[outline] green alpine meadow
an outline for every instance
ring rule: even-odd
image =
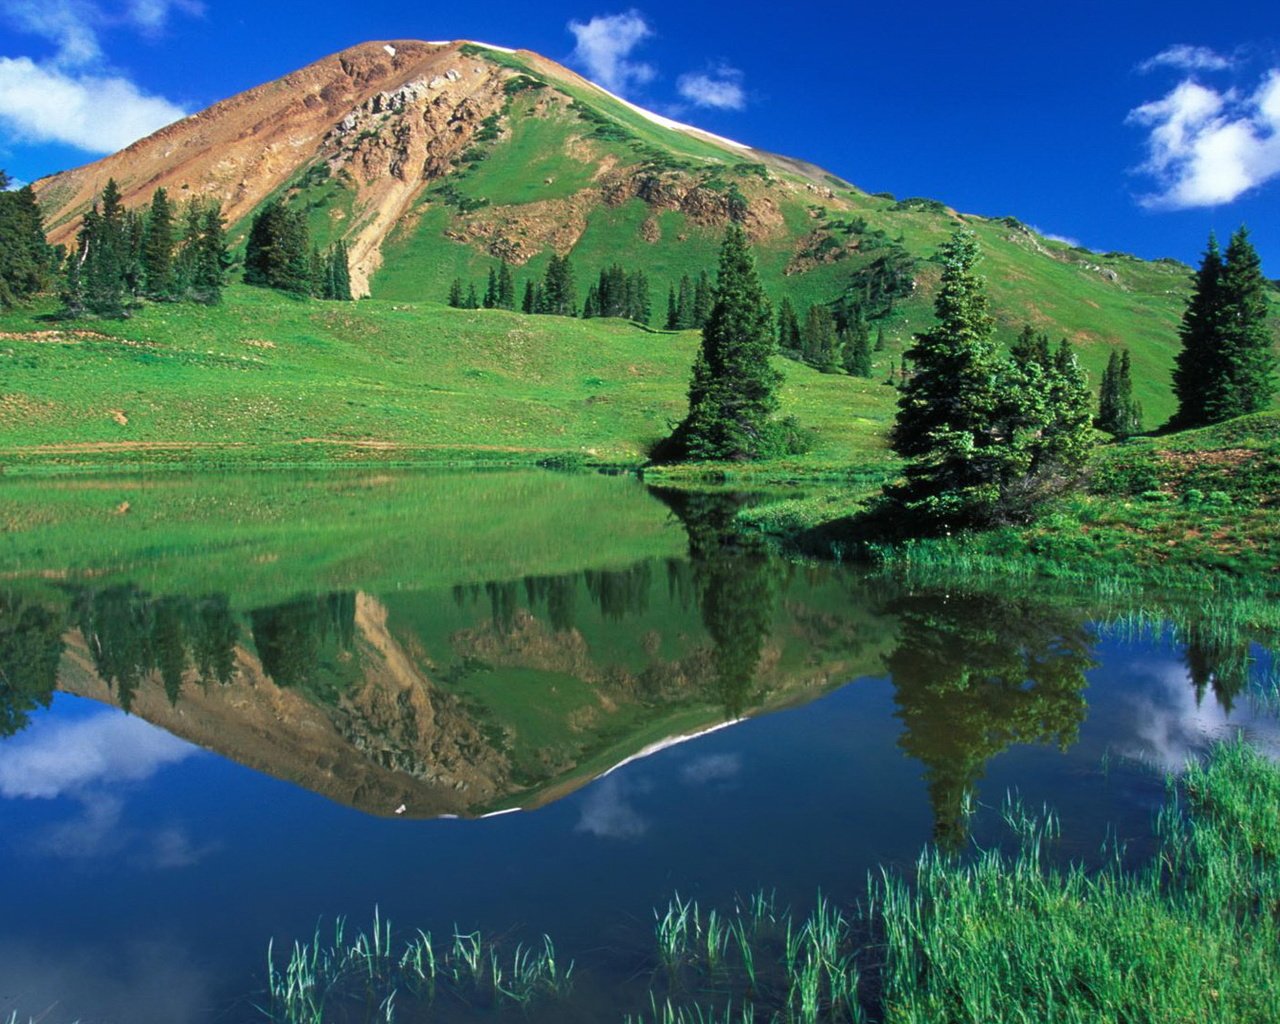
[[[1273,184],[1280,67],[1245,88],[1259,53],[1178,43],[1127,64],[1129,89],[1176,72],[1180,84],[1115,119],[1147,136],[1147,159],[1126,172],[1157,190],[1121,199],[1186,234],[1195,209],[1219,211],[1191,261],[1097,250],[990,206],[971,213],[937,197],[869,190],[818,165],[704,131],[789,92],[801,53],[770,53],[769,80],[722,57],[662,69],[642,58],[666,42],[647,11],[568,12],[569,58],[473,41],[373,40],[244,90],[283,59],[246,34],[183,94],[227,96],[198,112],[135,84],[105,53],[128,37],[161,69],[178,58],[162,42],[193,18],[219,32],[227,12],[186,4],[86,3],[0,11],[19,34],[53,45],[55,56],[0,57],[0,155],[19,169],[0,172],[0,792],[12,910],[0,933],[0,1021],[21,1024],[131,1020],[138,1024],[571,1021],[629,1024],[1273,1023],[1280,1012],[1280,280],[1268,278],[1280,226],[1255,205]],[[1006,151],[994,114],[974,110],[963,140],[939,126],[935,162],[970,196]],[[852,83],[879,67],[880,103],[916,102],[923,137],[966,76],[922,95],[885,72],[878,43],[828,53]],[[867,108],[841,111],[814,146],[872,157],[894,145],[853,131]],[[1081,168],[1079,182],[1042,170],[1066,211],[1115,206]],[[736,15],[715,44],[751,49]],[[65,171],[67,151],[101,156]]]

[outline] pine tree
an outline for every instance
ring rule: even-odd
[[[778,348],[785,353],[799,353],[802,346],[802,339],[801,330],[796,312],[789,297],[784,296],[780,304],[778,314]]]
[[[162,187],[156,189],[146,216],[142,258],[144,285],[144,293],[153,300],[171,299],[174,295],[173,260],[175,246],[173,209],[168,200],[166,190]]]
[[[678,308],[676,294],[674,286],[670,286],[669,290],[667,306],[667,312],[665,324],[665,330],[672,331],[678,329]]]
[[[700,273],[695,287],[692,308],[692,321],[691,326],[700,329],[706,325],[714,304],[714,293],[709,276],[705,270]]]
[[[540,312],[564,316],[577,316],[577,303],[573,269],[568,256],[560,256],[553,254],[547,268],[543,284],[543,307]]]
[[[480,308],[480,300],[474,283],[469,283],[467,293],[464,302],[464,308],[471,310],[475,310]]]
[[[694,328],[696,324],[694,316],[694,287],[688,275],[683,275],[680,281],[677,296],[676,330],[686,330]]]
[[[852,332],[845,338],[843,353],[843,365],[846,372],[852,376],[870,378],[873,374],[873,363],[871,350],[867,334],[865,330],[860,333]]]
[[[833,372],[838,366],[837,359],[839,348],[835,321],[829,308],[821,304],[813,304],[809,308],[802,334],[802,354],[807,363],[824,372]]]
[[[536,312],[536,292],[533,280],[527,280],[521,308],[523,313],[530,314]]]
[[[198,213],[189,297],[194,301],[206,305],[219,305],[221,299],[227,271],[231,263],[226,241],[225,226],[220,203],[213,201],[204,206]]]
[[[244,280],[246,284],[272,288],[298,295],[310,295],[313,289],[312,250],[305,220],[301,211],[291,211],[279,201],[272,201],[255,216],[246,245]]]
[[[775,348],[771,310],[756,271],[754,258],[741,227],[730,224],[721,248],[715,303],[706,324],[689,391],[689,414],[672,439],[672,447],[688,458],[698,460],[742,460],[759,458],[775,453],[778,447],[777,429],[770,421],[778,406],[777,391],[781,378],[769,363]]]
[[[497,307],[498,303],[498,289],[497,274],[494,268],[490,267],[488,273],[486,289],[483,301],[483,307],[486,309],[492,309]]]
[[[10,307],[46,289],[55,269],[54,251],[47,245],[43,227],[43,220],[32,189],[28,186],[16,191],[7,191],[11,179],[0,169],[0,307]]]
[[[885,350],[886,346],[883,327],[881,325],[877,330],[876,338],[873,351],[877,353]]]
[[[649,285],[647,276],[643,270],[637,270],[628,278],[627,299],[628,307],[626,311],[627,318],[647,326],[651,321],[652,311]]]
[[[1260,262],[1243,226],[1233,235],[1224,257],[1211,233],[1179,330],[1182,346],[1175,365],[1173,385],[1180,404],[1172,422],[1177,427],[1199,427],[1266,408],[1275,392],[1275,359],[1267,325],[1266,283],[1261,273]]]
[[[1099,400],[1099,414],[1096,421],[1098,428],[1122,439],[1141,430],[1141,413],[1139,405],[1132,395],[1130,352],[1127,348],[1122,352],[1112,351],[1100,385]]]
[[[448,305],[453,308],[463,308],[464,304],[464,295],[460,278],[455,278],[451,284],[447,299]]]
[[[507,262],[503,260],[500,265],[498,276],[498,289],[497,302],[498,308],[506,310],[514,310],[516,305],[515,294],[515,287],[510,268]]]
[[[1268,284],[1262,273],[1260,258],[1249,240],[1247,229],[1242,226],[1231,238],[1225,254],[1225,266],[1221,279],[1222,314],[1220,324],[1222,357],[1225,363],[1224,379],[1206,401],[1206,411],[1211,423],[1267,409],[1276,390],[1275,372],[1276,362],[1271,335],[1267,323],[1268,306],[1267,295]]]
[[[595,283],[589,286],[586,298],[585,298],[581,314],[584,319],[593,318],[600,316],[600,306],[599,288]]]

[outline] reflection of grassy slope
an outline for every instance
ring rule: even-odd
[[[0,403],[0,461],[11,471],[26,464],[111,467],[171,462],[185,465],[330,464],[346,461],[411,461],[502,460],[528,463],[553,452],[575,452],[606,461],[637,461],[683,412],[697,335],[651,334],[627,324],[369,301],[353,305],[292,301],[264,291],[236,286],[223,307],[151,306],[128,321],[92,323],[96,336],[68,343],[0,340],[6,381]],[[856,416],[886,422],[893,401],[889,389],[788,364],[784,408],[823,434],[815,459],[849,462],[880,442]],[[166,444],[165,450],[30,452],[32,446],[101,443]],[[28,312],[0,316],[0,331],[31,332],[54,327]]]
[[[592,603],[582,580],[577,581],[573,629],[556,634],[546,622],[544,609],[529,603],[521,586],[516,630],[506,634],[492,622],[487,594],[465,595],[459,602],[446,593],[426,591],[386,595],[391,625],[401,645],[426,659],[433,682],[463,698],[510,759],[524,792],[503,799],[502,805],[542,802],[662,739],[703,730],[724,721],[725,711],[715,695],[713,645],[702,626],[697,606],[686,607],[678,592],[671,591],[661,562],[653,564],[643,607],[611,619]],[[895,632],[849,591],[847,579],[830,573],[779,567],[783,573],[765,651],[746,705],[748,714],[805,701],[858,676],[879,674]]]
[[[667,523],[665,513],[634,481],[547,473],[508,474],[470,472],[386,476],[206,476],[197,481],[176,477],[27,483],[11,481],[0,487],[0,521],[6,526],[0,550],[0,579],[91,578],[98,584],[127,580],[153,592],[228,593],[238,609],[277,603],[298,594],[345,589],[389,590],[575,571],[589,566],[624,566],[642,558],[675,556],[684,550],[684,534]],[[571,528],[573,543],[565,543],[564,529]]]

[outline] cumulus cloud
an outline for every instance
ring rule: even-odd
[[[1156,209],[1183,209],[1224,204],[1280,176],[1280,67],[1270,70],[1256,90],[1245,94],[1235,89],[1221,91],[1187,78],[1161,99],[1143,105],[1130,112],[1127,122],[1147,129],[1147,159],[1139,170],[1155,179],[1159,190],[1140,198],[1144,206]]]
[[[116,26],[129,27],[153,34],[165,26],[173,12],[197,15],[203,13],[203,5],[197,0],[129,0],[111,9],[91,0],[0,0],[0,15],[23,32],[39,36],[55,44],[58,49],[56,62],[62,66],[92,64],[102,59],[101,31]]]
[[[737,754],[714,754],[695,758],[682,768],[681,775],[685,782],[692,784],[708,784],[733,780],[742,772],[742,757]]]
[[[742,110],[747,105],[742,72],[729,66],[722,65],[709,72],[689,73],[680,76],[677,83],[678,92],[683,98],[700,107],[728,110]]]
[[[602,838],[621,840],[638,839],[647,832],[650,824],[631,803],[635,790],[618,775],[610,775],[594,785],[583,800],[580,818],[574,830]]]
[[[129,0],[110,9],[89,0],[0,0],[0,17],[22,31],[46,39],[57,47],[54,57],[38,62],[26,56],[0,56],[0,124],[18,141],[30,143],[61,143],[92,153],[113,152],[186,115],[187,111],[164,97],[151,95],[108,65],[100,37],[103,29],[120,26],[151,35],[162,30],[173,12],[200,14],[204,8],[195,0]]]
[[[641,13],[634,9],[621,14],[593,17],[586,23],[571,21],[568,27],[576,39],[576,45],[570,57],[571,61],[584,68],[590,78],[612,92],[625,95],[632,87],[646,84],[654,79],[656,72],[650,64],[630,60],[631,51],[654,34]]]
[[[4,757],[0,761],[0,795],[9,798],[49,799],[82,793],[91,787],[105,783],[136,782],[150,778],[163,767],[180,762],[198,753],[199,749],[142,720],[114,711],[106,711],[75,723],[42,720],[5,745]]]
[[[1218,71],[1230,69],[1235,65],[1234,61],[1217,53],[1210,48],[1185,44],[1178,44],[1169,47],[1139,65],[1138,70],[1145,73],[1164,67],[1168,67],[1185,71]]]

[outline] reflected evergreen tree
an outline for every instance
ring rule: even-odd
[[[1232,711],[1238,698],[1248,688],[1254,663],[1248,638],[1229,626],[1207,621],[1196,621],[1185,630],[1184,658],[1199,706],[1207,692],[1212,692],[1220,707],[1228,714]]]
[[[577,590],[577,578],[572,576],[551,577],[547,591],[547,608],[549,620],[553,630],[559,633],[571,631],[575,628],[575,610]]]
[[[732,528],[734,517],[745,501],[740,495],[697,493],[651,488],[651,493],[670,507],[685,527],[689,540],[690,569],[702,621],[712,641],[715,673],[711,691],[728,719],[739,718],[755,700],[755,678],[766,640],[771,632],[778,599],[779,573],[778,564],[756,545],[744,541]]]
[[[145,593],[132,585],[120,585],[103,590],[82,592],[74,603],[74,617],[89,647],[98,676],[115,688],[118,702],[128,712],[141,681],[155,666],[152,638],[154,623],[153,604]]]
[[[652,565],[646,561],[624,570],[610,571],[586,571],[585,577],[588,593],[605,618],[620,623],[629,616],[642,615],[649,609],[649,594],[652,582]]]
[[[307,597],[250,612],[250,619],[253,641],[266,674],[280,687],[314,688],[321,687],[322,650],[331,639],[339,651],[349,652],[354,646],[355,594],[347,592],[340,592],[317,597]],[[334,695],[328,689],[318,693],[323,699]]]
[[[190,605],[173,597],[156,601],[153,616],[152,643],[156,666],[159,672],[165,692],[172,707],[177,705],[187,664],[187,642],[185,618]]]
[[[235,658],[234,651],[239,638],[239,629],[232,612],[228,598],[224,594],[205,598],[199,603],[192,631],[192,657],[204,685],[215,682],[224,685],[230,682],[234,671]]]
[[[489,598],[491,610],[491,620],[495,630],[504,635],[510,634],[514,629],[516,616],[519,606],[518,584],[514,581],[505,582],[486,582],[485,591]]]
[[[970,595],[927,592],[893,597],[883,611],[896,617],[900,625],[896,648],[885,658],[904,730],[898,744],[903,751],[923,764],[934,818],[934,841],[943,849],[956,851],[966,843],[965,799],[985,773],[988,761],[1014,744],[1054,744],[1064,751],[1074,743],[1085,716],[1085,673],[1096,665],[1091,656],[1093,637],[1079,615],[1029,601],[988,594]]]
[[[58,668],[64,645],[62,639],[64,624],[62,617],[44,606],[19,596],[0,594],[0,738],[13,735],[25,727],[30,713],[36,709],[49,706],[57,681]]]

